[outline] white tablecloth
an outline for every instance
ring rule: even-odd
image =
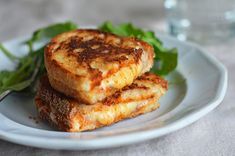
[[[229,156],[235,155],[235,67],[235,38],[228,41],[224,41],[219,44],[209,45],[202,46],[226,65],[229,72],[229,80],[227,93],[222,103],[212,112],[193,124],[187,127],[165,136],[159,138],[133,145],[111,149],[88,151],[57,151],[40,149],[18,145],[0,140],[0,155],[19,155],[23,156],[28,155],[52,155],[56,156],[61,155],[77,155],[81,156],[86,155],[132,155],[130,156],[157,155],[182,156],[182,155],[193,156],[205,155],[212,156]],[[93,25],[99,24],[108,19],[117,23],[120,22],[130,21],[140,26],[164,31],[164,12],[163,5],[161,0],[146,0],[138,2],[134,0],[122,1],[107,0],[93,1],[82,0],[78,1],[74,0],[39,0],[35,1],[29,0],[0,0],[0,42],[13,38],[32,33],[32,31],[38,28],[54,22],[63,21],[70,19],[82,25]]]

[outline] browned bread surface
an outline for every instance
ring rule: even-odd
[[[80,29],[74,31],[63,33],[52,39],[45,49],[44,58],[45,56],[45,65],[47,70],[50,83],[54,89],[71,97],[81,100],[87,104],[93,104],[103,100],[103,99],[124,87],[131,84],[137,77],[150,70],[153,64],[154,50],[149,44],[132,37],[120,37],[112,34],[90,29]]]

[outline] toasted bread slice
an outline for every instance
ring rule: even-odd
[[[99,102],[93,105],[89,105],[83,104],[72,98],[66,96],[53,89],[50,84],[46,75],[41,79],[38,90],[35,100],[36,106],[39,113],[39,117],[49,122],[53,125],[60,130],[64,131],[73,132],[91,130],[101,127],[106,126],[127,118],[131,118],[154,110],[160,106],[157,102],[162,95],[166,92],[167,88],[167,82],[161,78],[153,74],[146,73],[142,76],[136,79],[130,86],[126,87],[105,99],[101,102]]]
[[[103,100],[103,99],[124,87],[131,84],[137,77],[150,70],[153,64],[154,50],[149,44],[132,37],[121,37],[108,33],[102,32],[97,30],[79,29],[79,30],[63,33],[52,39],[45,49],[45,63],[50,83],[52,87],[58,91],[83,102],[87,104],[93,104]]]

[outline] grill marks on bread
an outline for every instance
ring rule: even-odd
[[[122,65],[124,65],[123,61],[127,61],[129,56],[133,57],[133,62],[131,63],[137,63],[140,59],[143,49],[133,47],[129,47],[129,44],[133,45],[132,41],[133,42],[135,42],[138,40],[134,38],[118,38],[113,36],[109,34],[103,33],[104,34],[102,38],[97,36],[90,38],[76,36],[72,36],[65,41],[63,41],[60,45],[55,51],[55,52],[59,50],[66,50],[69,52],[68,55],[72,55],[76,57],[78,62],[88,64],[94,60],[98,58],[102,58],[102,60],[109,62],[117,62],[121,64]],[[102,33],[98,31],[96,31],[94,29],[93,33]],[[113,39],[108,39],[108,38],[112,38]]]

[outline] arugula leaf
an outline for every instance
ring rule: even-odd
[[[60,23],[51,25],[47,27],[39,29],[33,33],[32,37],[26,41],[24,42],[28,45],[30,52],[33,52],[33,44],[40,42],[44,40],[48,40],[56,36],[57,35],[62,33],[65,32],[77,29],[77,25],[74,23],[70,22],[66,22],[64,23]]]
[[[13,86],[19,83],[20,83],[30,76],[30,74],[33,69],[34,68],[29,65],[34,63],[31,57],[26,57],[28,58],[21,59],[19,64],[17,68],[17,70],[13,71],[1,71],[0,74],[0,93],[11,88],[14,90],[15,90]],[[19,88],[18,86],[17,88]]]
[[[33,50],[33,45],[38,42],[39,43],[44,40],[52,38],[57,35],[64,32],[74,30],[77,28],[76,24],[75,24],[71,22],[64,22],[66,23],[62,23],[54,24],[44,28],[42,28],[34,32],[31,38],[24,42],[24,43],[28,45],[29,49],[29,53],[23,57],[19,58],[15,56],[10,52],[1,44],[0,45],[0,51],[2,51],[9,59],[13,61],[17,60],[18,64],[17,68],[13,71],[9,71],[5,70],[4,71],[0,71],[0,94],[7,90],[19,91],[24,89],[30,86],[30,85],[34,85],[32,77],[32,76],[37,67],[38,68],[39,71],[36,78],[35,79],[37,80],[41,74],[45,73],[45,69],[43,61],[43,56],[44,46],[37,50]],[[40,66],[36,67],[38,62]]]
[[[152,69],[151,70],[151,71],[160,75],[166,75],[172,71],[177,67],[177,49],[173,48],[174,49],[171,49],[167,51],[158,51],[158,52],[155,58],[156,61]]]
[[[154,47],[155,55],[156,55],[155,60],[155,64],[152,70],[152,72],[156,73],[160,75],[166,75],[175,69],[177,65],[177,49],[173,48],[173,49],[165,49],[161,41],[155,36],[154,32],[150,31],[145,31],[139,28],[134,26],[130,23],[125,23],[115,26],[110,22],[108,21],[102,24],[99,28],[99,29],[103,31],[112,33],[121,36],[133,36],[148,43]]]

